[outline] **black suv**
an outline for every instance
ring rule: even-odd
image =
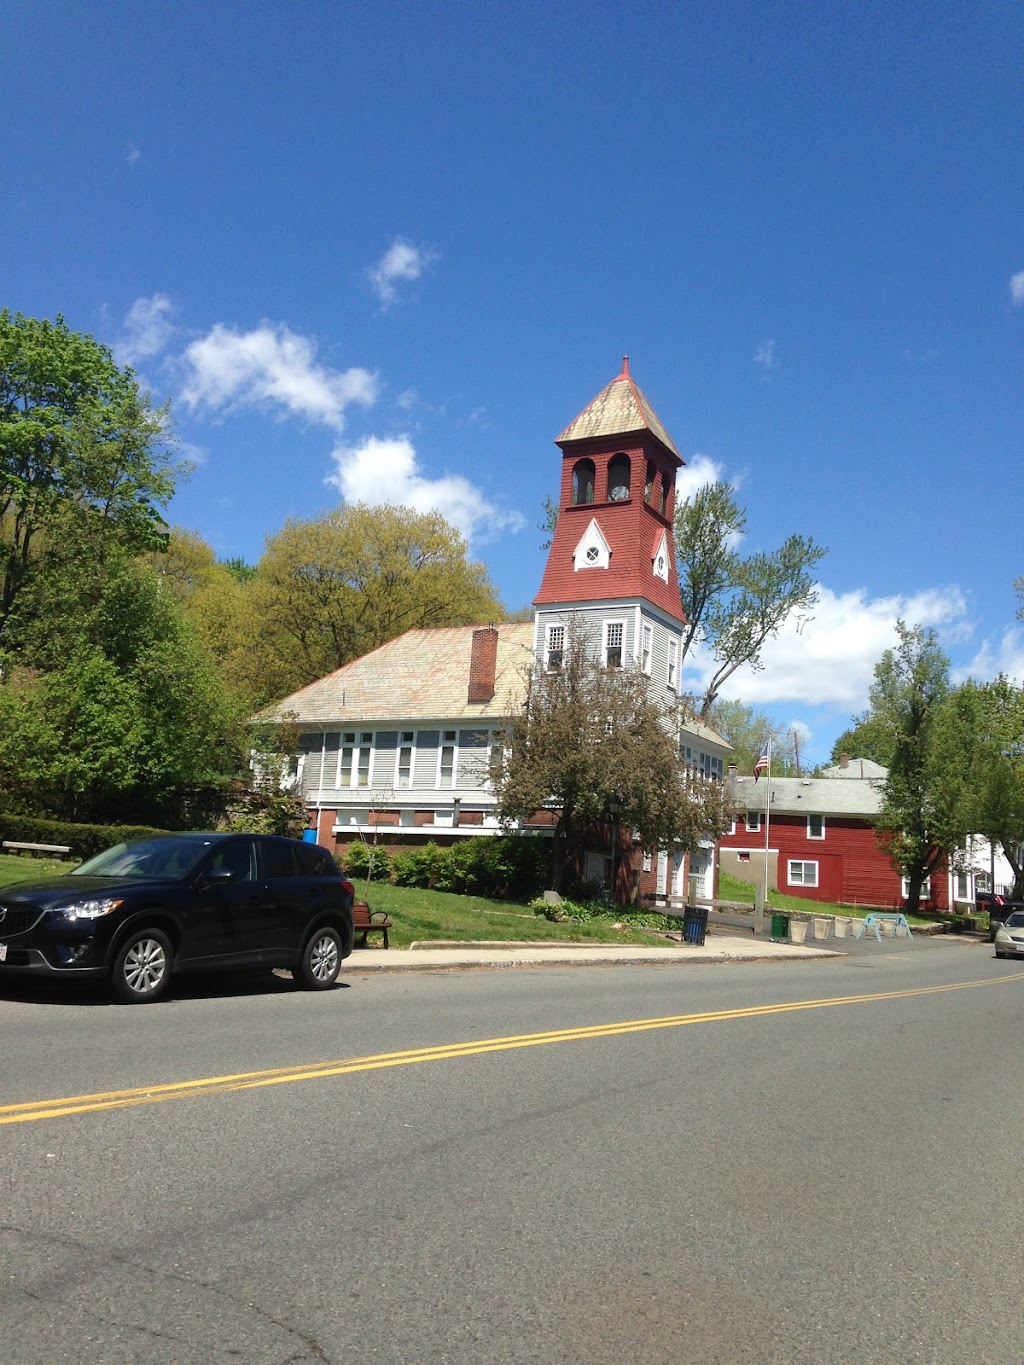
[[[122,1003],[148,1003],[165,995],[173,972],[241,967],[288,968],[299,983],[317,991],[331,986],[353,946],[353,888],[325,848],[277,836],[189,833],[153,837],[121,843],[76,867],[68,875],[0,888],[0,979],[15,973],[79,979],[108,978],[114,999]]]

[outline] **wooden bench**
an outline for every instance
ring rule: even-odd
[[[371,911],[367,903],[363,901],[355,901],[353,905],[353,916],[355,933],[362,936],[359,945],[362,949],[367,947],[367,935],[371,932],[379,932],[383,939],[383,946],[386,950],[389,945],[389,937],[388,930],[393,924],[393,919],[384,911]]]
[[[3,840],[2,849],[17,852],[37,852],[62,855],[70,852],[70,846]]]

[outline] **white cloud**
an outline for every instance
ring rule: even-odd
[[[291,331],[286,325],[266,323],[244,334],[217,323],[206,336],[192,342],[183,354],[188,373],[182,396],[190,407],[228,410],[247,405],[271,406],[340,431],[344,427],[344,409],[353,402],[371,406],[378,396],[378,377],[357,366],[341,372],[317,363],[315,342]]]
[[[838,595],[819,585],[819,601],[810,612],[793,615],[774,640],[769,640],[762,651],[763,669],[756,672],[745,666],[730,677],[721,694],[755,706],[798,703],[833,707],[848,712],[865,709],[875,666],[884,651],[896,644],[896,623],[900,618],[909,624],[934,628],[941,640],[962,639],[969,628],[966,602],[959,588],[931,589],[909,598],[897,596],[869,600],[862,589]],[[701,652],[687,660],[685,686],[691,690],[705,686],[714,671],[712,661]]]
[[[676,502],[681,503],[691,498],[703,487],[725,478],[723,465],[708,456],[697,452],[676,474]]]
[[[414,447],[407,435],[390,438],[369,437],[356,446],[337,446],[333,453],[337,469],[326,481],[339,489],[346,502],[374,505],[404,506],[419,514],[435,511],[462,533],[468,541],[480,543],[502,530],[519,530],[525,522],[519,513],[501,513],[468,479],[456,474],[430,479],[419,464]]]
[[[177,330],[172,320],[174,309],[169,297],[161,292],[148,297],[138,297],[129,309],[122,324],[121,334],[114,348],[115,356],[120,364],[135,366],[141,361],[157,355],[165,349]]]
[[[419,247],[398,238],[392,242],[378,263],[367,270],[367,275],[383,308],[389,307],[397,298],[396,282],[417,280],[437,258],[437,254],[428,248]]]
[[[126,153],[126,159],[130,168],[134,169],[136,165],[141,158],[142,154],[139,148],[133,143],[128,143]]]
[[[1024,306],[1024,271],[1020,271],[1011,277],[1009,284],[1011,298],[1014,304],[1020,306]]]
[[[776,343],[775,339],[769,339],[758,346],[753,356],[754,362],[762,371],[769,372],[776,370],[778,366],[776,354]]]
[[[995,644],[988,640],[984,642],[975,657],[964,667],[953,671],[953,680],[958,683],[970,678],[980,681],[987,681],[1002,673],[1019,686],[1024,686],[1024,628],[1014,627],[1005,631],[1000,640]]]

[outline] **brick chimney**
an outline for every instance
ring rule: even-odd
[[[495,691],[498,630],[494,625],[473,630],[468,698],[468,703],[484,703],[491,700]]]

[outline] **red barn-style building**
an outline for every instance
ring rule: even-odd
[[[849,759],[814,778],[732,778],[738,817],[719,843],[719,870],[745,881],[764,885],[767,849],[768,887],[786,894],[850,905],[897,906],[904,900],[907,887],[878,842],[875,823],[882,801],[879,782],[887,770],[865,760]],[[942,871],[925,890],[922,900],[938,910],[949,907],[949,878]]]

